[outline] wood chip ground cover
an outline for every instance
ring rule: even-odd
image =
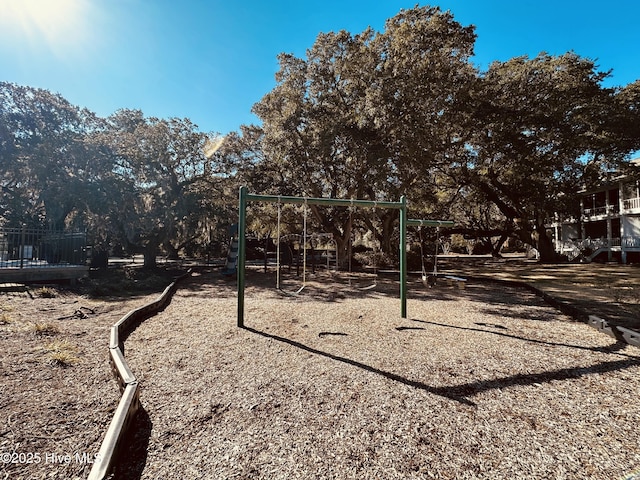
[[[120,397],[119,391],[111,373],[108,358],[109,327],[129,311],[156,298],[157,294],[126,299],[90,299],[68,291],[56,290],[54,298],[31,297],[25,292],[11,292],[0,295],[0,426],[0,479],[75,479],[86,478],[91,468],[91,462],[99,449]],[[81,310],[85,315],[75,314]]]
[[[168,308],[145,322],[127,340],[125,356],[142,385],[137,453],[118,470],[123,477],[154,479],[209,478],[399,478],[464,478],[616,479],[640,470],[640,445],[636,423],[640,415],[640,349],[622,345],[583,324],[575,323],[524,290],[475,283],[462,290],[440,286],[427,290],[418,282],[410,284],[409,319],[400,319],[397,280],[380,278],[376,289],[364,291],[348,286],[344,278],[315,276],[300,296],[285,296],[272,289],[273,278],[253,271],[248,277],[245,329],[236,328],[236,287],[214,273],[194,277],[180,288]],[[293,291],[298,285],[291,281],[288,286]]]

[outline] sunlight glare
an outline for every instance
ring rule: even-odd
[[[47,46],[56,53],[71,47],[81,47],[81,42],[86,40],[87,27],[84,23],[88,4],[87,0],[0,0],[0,26],[4,31],[4,36],[10,35],[11,40],[26,41],[34,47]]]
[[[204,146],[204,153],[206,158],[209,159],[220,149],[226,138],[225,136],[217,136],[213,138],[208,138]]]

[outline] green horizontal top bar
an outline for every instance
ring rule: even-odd
[[[426,226],[433,227],[444,226],[449,227],[455,224],[453,221],[441,220],[429,220],[411,219],[407,219],[407,226]]]
[[[382,208],[401,209],[403,205],[401,202],[379,201],[352,199],[319,198],[311,197],[304,197],[286,196],[268,195],[246,194],[246,201],[254,201],[274,203],[287,203],[300,204],[319,205],[342,206],[350,206],[367,207]]]

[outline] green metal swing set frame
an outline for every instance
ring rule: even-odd
[[[238,252],[237,265],[237,327],[244,327],[245,266],[246,242],[245,234],[246,226],[246,210],[248,202],[337,206],[379,208],[396,209],[400,211],[400,244],[399,248],[400,266],[400,313],[402,318],[407,318],[407,257],[406,253],[407,227],[412,226],[427,226],[434,227],[455,225],[453,221],[437,220],[428,220],[408,219],[407,214],[407,199],[403,195],[398,202],[386,201],[377,201],[354,199],[340,199],[268,195],[260,195],[248,193],[246,186],[241,186],[239,192]]]

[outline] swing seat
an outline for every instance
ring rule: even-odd
[[[305,287],[305,284],[298,289],[298,290],[291,292],[286,291],[281,288],[277,288],[278,292],[283,295],[289,297],[294,297],[299,295]]]
[[[371,290],[377,287],[377,274],[372,284],[364,286],[361,286],[354,283],[354,281],[360,278],[352,274],[351,273],[348,277],[349,285],[351,287],[356,288],[356,289],[365,291],[367,290]]]
[[[433,275],[424,275],[423,273],[422,277],[422,281],[425,287],[430,288],[432,288],[437,282],[437,277]]]
[[[445,280],[446,279],[449,286],[455,286],[459,289],[465,289],[467,279],[461,277],[451,276],[445,276]]]

